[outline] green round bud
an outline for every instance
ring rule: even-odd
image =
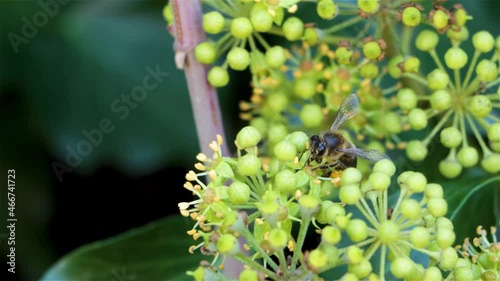
[[[239,131],[236,137],[236,144],[237,142],[239,148],[244,149],[255,146],[260,142],[261,138],[261,134],[257,128],[250,126],[246,126]]]
[[[302,215],[306,217],[309,217],[315,215],[318,211],[320,207],[321,201],[317,197],[307,194],[302,196],[298,199],[298,201],[300,210]]]
[[[453,148],[457,147],[461,144],[462,140],[462,135],[460,131],[455,127],[450,127],[443,129],[440,134],[440,138],[441,142],[445,147],[449,148]]]
[[[432,94],[430,98],[431,107],[439,111],[442,111],[447,109],[450,108],[451,104],[451,97],[450,93],[446,90],[437,90]]]
[[[426,158],[428,151],[426,145],[421,141],[417,140],[413,140],[407,143],[406,151],[406,154],[408,158],[414,161],[421,161]]]
[[[346,231],[346,232],[351,240],[356,243],[356,242],[360,242],[364,240],[368,237],[368,227],[364,220],[358,219],[352,219],[347,226]]]
[[[487,130],[487,135],[490,141],[500,141],[500,122],[497,122],[490,125]]]
[[[404,61],[403,67],[405,72],[413,73],[417,73],[419,70],[420,64],[420,60],[416,57],[410,57]]]
[[[416,226],[411,230],[409,239],[410,241],[415,247],[420,248],[426,248],[429,244],[431,240],[430,232],[427,228],[420,226]]]
[[[273,249],[278,250],[282,249],[282,248],[286,247],[288,240],[288,234],[285,230],[278,228],[274,228],[270,230],[268,238],[269,243]]]
[[[253,27],[252,24],[248,18],[244,17],[237,17],[239,18],[234,18],[231,23],[230,30],[231,34],[235,37],[239,39],[245,39],[251,35],[253,31]]]
[[[167,5],[165,5],[162,11],[162,14],[165,21],[170,25],[174,22],[174,18],[172,8],[172,4],[171,6],[169,2]]]
[[[449,82],[449,77],[447,73],[443,70],[437,68],[432,71],[426,77],[429,89],[434,90],[442,90],[446,88]]]
[[[323,115],[321,107],[317,104],[305,104],[300,112],[299,116],[305,127],[310,128],[316,127],[320,125],[322,123],[323,119]]]
[[[328,257],[324,252],[317,248],[313,250],[309,253],[308,260],[309,265],[313,267],[318,269],[324,267],[328,262]]]
[[[316,218],[320,223],[325,224],[332,224],[338,215],[339,216],[345,216],[346,212],[342,205],[338,203],[334,203],[330,201],[326,200],[327,201],[322,201],[320,208],[320,209],[316,215]]]
[[[408,178],[415,172],[411,171],[405,171],[398,176],[397,181],[399,185],[406,185]]]
[[[458,267],[458,266],[453,269],[453,273],[455,277],[455,280],[460,281],[474,280],[472,268],[469,266],[462,266]]]
[[[420,130],[426,127],[427,127],[428,121],[425,111],[419,108],[413,108],[409,113],[408,117],[408,121],[411,127],[415,130]]]
[[[462,169],[462,165],[455,159],[446,159],[441,161],[440,162],[438,166],[438,167],[441,174],[448,179],[455,178],[461,173]]]
[[[452,246],[455,241],[456,236],[454,231],[452,230],[454,229],[444,228],[438,228],[438,231],[436,232],[435,239],[436,241],[438,246],[442,249],[448,248],[448,247]]]
[[[274,123],[269,127],[268,134],[268,141],[272,144],[274,144],[284,139],[288,133],[286,126],[283,124],[278,123]]]
[[[404,111],[409,111],[414,108],[416,107],[418,100],[416,95],[413,89],[409,88],[403,88],[398,91],[397,95],[397,99],[399,107]]]
[[[491,34],[487,31],[480,31],[476,33],[475,33],[472,38],[472,42],[475,49],[483,53],[484,53],[488,52],[492,50],[495,44],[495,40]]]
[[[323,241],[329,244],[334,245],[341,241],[341,231],[336,227],[330,226],[326,226],[322,231],[322,241]]]
[[[468,57],[465,51],[464,51],[460,48],[456,47],[452,47],[447,50],[444,57],[446,65],[451,69],[456,70],[458,70],[462,68],[467,64],[468,58]]]
[[[297,175],[293,172],[289,170],[283,170],[279,172],[278,172],[275,177],[275,183],[277,190],[281,192],[283,194],[292,194],[295,192],[298,180],[298,179]]]
[[[215,46],[210,42],[202,42],[195,47],[195,57],[197,61],[203,64],[210,64],[214,62],[216,62],[215,61],[217,57],[217,52]]]
[[[365,43],[363,47],[363,55],[369,59],[376,59],[380,57],[382,53],[382,50],[379,44],[375,41],[372,41]]]
[[[459,30],[451,28],[447,30],[446,34],[452,43],[457,45],[469,39],[469,34],[468,29],[464,26]]]
[[[384,159],[377,161],[373,168],[373,172],[378,172],[383,173],[389,176],[389,177],[395,174],[396,170],[396,168],[394,164],[391,160],[387,159]]]
[[[481,162],[481,167],[486,171],[489,173],[496,173],[500,172],[500,154],[498,153],[491,153],[483,158]]]
[[[274,153],[279,160],[285,162],[289,161],[293,161],[297,155],[297,152],[294,144],[288,141],[284,140],[276,144],[273,149]]]
[[[436,218],[436,227],[439,229],[448,229],[453,230],[454,228],[453,224],[451,220],[445,217],[438,217],[440,218]]]
[[[477,260],[477,261],[483,268],[487,270],[492,270],[490,269],[496,270],[497,265],[498,257],[496,257],[496,253],[488,252],[481,252],[483,253],[479,253]],[[495,281],[497,279],[491,279]]]
[[[500,152],[500,141],[490,141],[490,146],[492,150],[496,152]]]
[[[222,87],[226,86],[229,82],[229,75],[226,69],[223,68],[219,66],[214,66],[209,70],[207,78],[208,82],[214,87]]]
[[[251,176],[256,175],[261,168],[261,162],[260,158],[259,158],[253,154],[246,154],[238,159],[237,165],[237,169],[240,174],[246,176]]]
[[[222,234],[222,235],[218,237],[216,245],[218,251],[222,254],[227,254],[239,251],[238,244],[236,237],[230,234]]]
[[[468,19],[467,11],[463,8],[457,8],[459,9],[455,10],[454,15],[456,23],[458,26],[463,27]]]
[[[410,6],[404,9],[402,13],[402,21],[406,26],[413,27],[417,26],[421,21],[421,12],[416,7]]]
[[[377,12],[379,10],[380,6],[380,0],[358,0],[357,2],[359,10],[360,10],[365,13],[369,14],[373,14]]]
[[[234,181],[229,187],[227,190],[228,195],[231,202],[231,203],[236,204],[247,204],[250,198],[250,189],[248,185],[244,183],[238,181]]]
[[[302,21],[302,20],[297,17],[291,17],[284,21],[282,28],[285,38],[290,41],[294,41],[299,40],[301,39],[304,32],[304,25]]]
[[[445,215],[448,210],[447,208],[448,208],[446,200],[442,198],[438,198],[434,197],[435,198],[430,198],[427,202],[427,209],[432,216],[436,217],[440,217]]]
[[[444,194],[442,186],[438,184],[434,183],[428,183],[426,187],[424,193],[427,198],[434,198],[432,197],[442,198]]]
[[[427,180],[424,174],[423,174],[419,172],[414,172],[414,173],[410,175],[407,179],[406,183],[410,190],[414,192],[424,192],[425,189],[427,184]]]
[[[362,179],[362,175],[360,171],[358,169],[351,167],[350,167],[343,171],[343,172],[341,176],[341,184],[343,185],[360,183]]]
[[[204,31],[210,34],[216,34],[220,33],[223,29],[225,24],[225,20],[221,13],[217,12],[218,11],[213,11],[207,13],[203,15],[202,24]]]
[[[347,248],[347,252],[346,253],[349,265],[350,264],[358,264],[364,260],[365,258],[363,252],[363,250],[357,246],[353,245]]]
[[[471,98],[467,106],[468,111],[475,117],[478,118],[482,118],[487,117],[490,113],[492,109],[492,105],[490,99],[484,95],[476,95]]]
[[[373,189],[379,191],[383,191],[387,190],[390,185],[390,176],[384,173],[380,172],[373,172],[369,177],[368,181]]]
[[[354,52],[350,49],[346,47],[338,47],[335,51],[335,57],[337,60],[339,64],[344,65],[350,64],[353,53]]]
[[[457,252],[454,248],[450,247],[448,247],[441,252],[441,257],[439,262],[439,266],[444,270],[446,271],[450,270],[454,268],[458,260],[458,256]]]
[[[433,15],[431,20],[432,24],[435,28],[439,30],[443,29],[448,25],[449,17],[447,13],[445,11],[441,10],[433,10],[435,11]]]
[[[267,98],[265,102],[265,105],[275,113],[280,113],[286,109],[288,105],[288,98],[286,94],[281,91],[277,92],[274,92],[270,94]]]
[[[309,141],[309,137],[305,133],[300,131],[296,131],[288,135],[288,136],[284,138],[289,141],[295,145],[297,152],[303,152],[306,148],[306,146]]]
[[[469,147],[462,147],[459,151],[457,155],[457,159],[460,164],[464,167],[470,167],[475,166],[478,162],[479,158],[477,149],[473,147],[467,146]]]
[[[355,279],[352,280],[354,281],[358,281],[356,280],[362,279],[366,277],[371,273],[373,269],[371,263],[368,259],[363,259],[360,263],[356,264],[348,264],[348,272],[351,273],[355,274]],[[343,278],[342,280],[346,281],[348,280]]]
[[[399,55],[391,58],[388,64],[388,70],[391,77],[396,78],[396,79],[401,77],[401,69],[398,65],[404,61],[403,57]]]
[[[498,76],[499,71],[495,63],[492,61],[485,59],[484,59],[480,61],[476,67],[476,73],[481,82],[490,82],[495,80]]]
[[[321,18],[327,20],[334,18],[338,13],[338,7],[333,0],[319,0],[317,3],[316,11]]]
[[[309,77],[303,77],[295,79],[294,84],[294,91],[295,95],[303,99],[309,99],[313,97],[316,93],[316,81],[313,79]]]
[[[259,281],[259,277],[257,272],[251,269],[244,269],[239,275],[238,281]]]
[[[381,222],[377,229],[378,231],[379,238],[382,242],[386,244],[393,243],[397,241],[399,237],[399,233],[400,229],[398,224],[392,221],[385,221]]]
[[[401,203],[401,214],[405,217],[411,220],[412,220],[420,216],[421,210],[420,204],[415,200],[410,198],[406,198],[408,199],[404,199]]]
[[[433,266],[428,268],[427,268],[424,273],[423,278],[422,280],[429,281],[439,281],[443,280],[442,274],[439,268]]]
[[[395,277],[404,279],[410,276],[413,271],[414,265],[413,261],[412,261],[407,257],[397,257],[392,261],[391,266],[391,272]]]
[[[359,72],[361,76],[362,77],[366,79],[373,79],[378,76],[379,72],[379,70],[378,66],[374,63],[368,63],[363,65],[362,65],[359,71]]]
[[[359,186],[359,184],[346,184],[348,185],[343,185],[340,187],[339,196],[340,200],[346,203],[351,205],[356,203],[357,202],[358,202],[362,195]]]
[[[285,50],[280,46],[273,46],[267,50],[265,55],[266,59],[266,62],[270,67],[277,68],[281,66],[285,63],[286,59],[286,57]]]
[[[267,32],[272,28],[273,24],[273,16],[265,9],[257,8],[259,9],[252,9],[252,10],[250,14],[250,20],[256,32]]]
[[[384,114],[382,123],[386,132],[390,134],[397,134],[401,132],[402,130],[402,122],[400,117],[401,116],[394,112],[389,112],[385,114]]]
[[[249,66],[250,62],[250,56],[248,52],[248,51],[243,48],[237,47],[233,47],[229,52],[227,56],[227,61],[229,65],[232,69],[241,71],[246,69]]]

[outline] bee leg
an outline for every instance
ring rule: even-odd
[[[320,165],[312,168],[312,170],[319,169],[324,169],[322,170],[329,169],[333,168],[339,165],[342,165],[343,166],[341,162],[337,161],[324,165]]]

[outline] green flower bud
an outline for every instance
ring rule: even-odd
[[[439,268],[433,266],[428,268],[427,268],[424,273],[423,279],[421,280],[430,281],[439,281],[443,280],[442,274]]]
[[[408,158],[414,161],[422,161],[427,155],[428,151],[426,145],[421,141],[417,140],[413,140],[407,143],[406,151],[406,154]]]
[[[452,43],[453,44],[457,45],[469,39],[469,34],[468,29],[464,26],[457,30],[452,28],[447,30],[446,34]]]
[[[232,69],[240,71],[244,70],[249,66],[250,62],[250,56],[248,52],[248,51],[243,48],[237,47],[233,47],[229,52],[227,56],[227,61],[229,65]]]
[[[254,128],[259,132],[261,136],[264,135],[266,135],[267,131],[268,124],[266,120],[264,118],[260,117],[257,117],[250,120],[250,126]],[[238,144],[238,145],[242,146],[239,144]]]
[[[495,80],[498,76],[499,71],[495,63],[492,61],[485,59],[484,59],[480,61],[476,67],[476,73],[479,79],[483,82],[490,82]]]
[[[382,242],[387,244],[396,242],[398,240],[399,236],[400,228],[399,230],[399,225],[392,221],[385,221],[381,222],[377,229],[378,231],[379,238]]]
[[[413,270],[414,266],[414,262],[407,257],[397,257],[392,261],[391,266],[391,271],[394,276],[398,278],[403,278],[401,279],[408,278],[411,274]]]
[[[363,47],[363,55],[369,59],[376,59],[381,56],[382,52],[382,50],[378,42],[374,41],[370,41],[370,42],[365,43]]]
[[[305,150],[306,148],[306,144],[308,143],[309,139],[309,137],[305,133],[300,131],[296,131],[287,136],[285,139],[289,141],[295,145],[297,152],[301,152]]]
[[[435,239],[438,245],[441,249],[444,249],[449,247],[452,246],[455,241],[456,236],[454,231],[452,229],[446,228],[438,228],[438,231],[436,232]]]
[[[428,183],[426,187],[424,192],[426,197],[428,198],[432,198],[434,197],[438,198],[442,198],[444,193],[441,185],[434,183]]]
[[[217,250],[222,254],[234,254],[239,252],[239,248],[237,240],[235,236],[228,234],[222,234],[217,240]]]
[[[475,49],[483,53],[484,53],[488,52],[492,50],[495,44],[495,41],[492,35],[487,31],[480,31],[476,33],[475,33],[472,38],[472,42],[474,46]]]
[[[380,172],[374,172],[370,174],[368,181],[373,189],[379,191],[383,191],[387,190],[390,185],[390,176],[384,173]]]
[[[253,27],[252,24],[248,18],[244,17],[239,17],[232,20],[230,28],[231,34],[235,37],[239,39],[245,39],[251,35],[253,31]]]
[[[294,84],[294,91],[295,95],[303,99],[309,99],[313,97],[316,93],[316,81],[309,77],[302,77],[300,78],[295,79]]]
[[[342,65],[346,65],[350,63],[352,58],[353,52],[352,50],[346,47],[338,47],[335,51],[335,58],[337,59],[338,63]]]
[[[316,10],[319,16],[323,19],[329,20],[330,19],[334,18],[338,13],[338,7],[333,0],[320,0],[317,2],[317,6]]]
[[[442,90],[446,88],[449,82],[449,77],[447,73],[443,70],[436,68],[427,75],[427,80],[429,89],[434,90]]]
[[[462,135],[460,131],[455,127],[450,127],[443,129],[440,134],[440,138],[441,142],[445,147],[449,148],[453,148],[457,147],[461,144],[462,140]]]
[[[427,127],[428,121],[425,111],[419,108],[414,108],[409,112],[408,119],[410,126],[415,130],[420,130],[426,127]]]
[[[500,141],[490,141],[490,146],[492,150],[496,152],[500,152]]]
[[[446,90],[436,90],[431,96],[430,101],[432,108],[437,109],[435,110],[442,111],[448,109],[451,105],[451,97],[450,93]]]
[[[442,198],[430,198],[427,203],[427,209],[431,215],[432,214],[435,217],[440,217],[445,215],[448,209],[447,208],[447,201]]]
[[[275,177],[275,183],[277,190],[281,192],[283,194],[292,194],[295,192],[298,180],[298,179],[297,175],[293,172],[289,170],[281,170]]]
[[[463,8],[457,8],[459,9],[455,10],[454,15],[456,23],[458,26],[463,27],[466,23],[466,22],[469,18],[468,14],[467,16],[467,11]]]
[[[207,79],[210,84],[215,87],[222,87],[226,86],[229,82],[229,75],[226,69],[223,68],[219,66],[214,66],[209,70]]]
[[[320,207],[321,202],[318,198],[307,194],[302,196],[298,199],[298,201],[301,213],[304,217],[308,217],[312,216],[317,213]]]
[[[288,133],[286,126],[283,124],[277,123],[270,125],[268,132],[268,139],[271,144],[274,144],[284,139]]]
[[[225,24],[225,20],[221,13],[220,13],[216,11],[212,11],[203,15],[202,25],[205,32],[209,33],[210,34],[216,34],[220,33],[223,29]]]
[[[456,280],[459,281],[474,280],[473,275],[472,268],[469,266],[463,266],[459,267],[455,267],[453,270],[454,275]]]
[[[272,28],[273,24],[273,17],[266,8],[257,8],[252,10],[250,14],[250,20],[256,32],[267,32]],[[254,7],[258,7],[257,3],[256,5],[255,3]]]
[[[447,13],[445,11],[441,10],[435,10],[435,11],[431,19],[432,24],[435,28],[439,30],[443,29],[448,25],[449,17]]]
[[[487,130],[487,134],[490,141],[500,141],[500,122],[497,122],[490,125]]]
[[[215,47],[213,43],[209,42],[202,42],[195,47],[195,57],[197,61],[203,64],[210,64],[212,63],[216,60],[217,56],[217,52]]]
[[[366,79],[373,79],[378,76],[379,72],[379,70],[378,66],[374,63],[369,63],[362,65],[359,72],[361,76],[362,77]]]
[[[401,70],[399,66],[398,65],[404,61],[403,57],[401,56],[396,56],[391,58],[388,64],[388,70],[391,77],[396,78],[396,79],[401,77]]]
[[[453,269],[458,260],[458,256],[457,252],[454,248],[450,247],[448,247],[441,252],[441,257],[439,262],[439,266],[444,270],[447,271]]]
[[[288,105],[288,98],[285,93],[284,93],[280,91],[278,92],[274,92],[270,94],[267,98],[265,103],[272,111],[276,113],[280,113],[286,109]]]
[[[329,244],[334,245],[341,241],[341,231],[336,227],[330,226],[326,226],[322,231],[322,241],[323,241]]]
[[[360,248],[354,245],[347,247],[347,251],[346,253],[349,264],[358,264],[364,260],[363,250]]]
[[[362,195],[358,184],[348,184],[346,185],[342,185],[340,188],[339,196],[340,200],[341,200],[347,204],[354,204],[359,201]]]
[[[368,237],[368,229],[367,225],[364,220],[358,219],[352,219],[347,226],[346,231],[346,232],[351,240],[356,243],[356,242],[360,242],[364,240]]]
[[[397,134],[401,132],[402,130],[402,122],[400,117],[401,116],[394,112],[389,112],[383,115],[383,126],[387,133],[392,134]]]
[[[297,154],[296,148],[295,147],[291,142],[284,140],[275,145],[274,150],[273,150],[275,155],[276,155],[279,160],[284,162],[293,161]]]
[[[304,25],[302,21],[299,18],[295,17],[291,17],[284,21],[282,28],[285,38],[290,41],[294,41],[299,40],[301,39],[304,32]]]
[[[246,126],[239,131],[236,137],[236,143],[238,144],[239,148],[244,149],[255,146],[260,142],[261,138],[261,133],[254,127],[250,126]]]
[[[481,162],[481,167],[486,171],[489,173],[496,173],[500,172],[500,154],[498,153],[493,153],[484,157]]]
[[[397,95],[397,99],[399,107],[404,111],[409,111],[417,106],[417,97],[413,89],[409,88],[403,88],[398,91]]]
[[[410,57],[404,61],[403,67],[405,72],[413,73],[417,73],[419,70],[420,64],[420,60],[416,57]]]
[[[229,200],[234,204],[247,204],[250,198],[250,189],[248,185],[244,183],[236,181],[234,181],[229,187],[227,190],[228,196],[229,196]]]
[[[453,230],[454,228],[453,224],[450,219],[449,219],[445,217],[439,217],[437,218],[436,219],[436,227],[439,229],[445,229]]]
[[[460,164],[464,167],[470,167],[475,166],[478,162],[479,158],[478,153],[476,148],[468,146],[470,147],[462,147],[459,151],[457,155],[457,159]]]
[[[415,200],[410,198],[406,198],[408,199],[404,199],[401,203],[401,214],[405,217],[411,220],[412,220],[420,216],[421,210],[420,204]]]
[[[447,159],[440,161],[440,162],[438,166],[440,173],[445,177],[450,179],[456,177],[461,173],[462,169],[462,165],[455,159]]]
[[[317,248],[311,251],[308,257],[308,263],[313,267],[319,269],[327,265],[328,261],[328,257],[324,252]]]
[[[361,182],[362,176],[361,172],[357,169],[352,167],[350,167],[343,171],[343,172],[341,176],[341,184],[343,185],[352,184],[356,184]]]
[[[475,117],[478,118],[482,118],[487,117],[490,113],[492,109],[492,105],[491,102],[488,97],[487,97],[483,95],[476,95],[471,98],[467,106],[468,111]]]
[[[406,26],[413,27],[417,26],[421,21],[421,12],[416,7],[410,6],[404,9],[402,13],[402,21]]]
[[[373,172],[378,172],[383,173],[389,176],[389,177],[395,174],[396,170],[396,168],[394,164],[391,160],[387,159],[383,159],[376,162],[373,168]]]
[[[285,230],[278,228],[272,228],[269,233],[268,240],[272,248],[276,250],[279,250],[285,247],[286,247],[288,240],[288,234]]]
[[[326,200],[321,202],[320,209],[316,215],[316,218],[320,223],[325,224],[332,224],[337,216],[345,216],[345,209],[338,203],[334,203],[330,201]]]
[[[354,280],[358,280],[366,277],[371,273],[373,269],[371,263],[368,259],[364,259],[364,260],[357,264],[348,264],[348,272],[351,273],[355,274],[356,279],[352,279]],[[345,280],[347,279],[343,279],[341,280]],[[370,277],[369,280],[371,280]]]
[[[358,0],[357,2],[359,10],[360,10],[365,13],[369,14],[373,14],[377,12],[379,10],[380,6],[380,1],[378,0]]]
[[[165,5],[162,11],[162,14],[164,19],[169,25],[173,24],[174,20],[173,11],[172,12],[172,7],[169,2],[167,5]]]
[[[420,226],[416,226],[411,230],[409,239],[410,241],[415,247],[420,248],[426,248],[429,244],[431,240],[430,232],[427,228]]]
[[[273,46],[266,51],[265,58],[266,58],[266,62],[270,67],[277,68],[281,66],[285,63],[286,59],[286,57],[285,50],[280,46]]]
[[[320,125],[322,123],[323,119],[323,113],[320,106],[317,104],[305,104],[300,112],[299,116],[305,127],[310,128],[316,127]]]
[[[251,269],[244,269],[239,275],[238,281],[259,281],[259,277],[257,272]]]
[[[446,65],[451,69],[456,70],[458,70],[462,68],[467,64],[468,58],[468,57],[465,51],[464,51],[460,48],[456,47],[452,47],[447,50],[444,57]]]
[[[238,159],[237,168],[238,172],[242,175],[247,176],[252,176],[257,174],[261,168],[261,162],[260,158],[259,158],[253,154],[246,154]]]

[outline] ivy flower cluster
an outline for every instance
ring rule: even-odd
[[[404,172],[397,176],[395,166],[388,158],[377,162],[367,180],[363,180],[360,170],[350,167],[335,177],[324,177],[311,167],[302,168],[307,158],[308,136],[299,130],[288,135],[274,147],[275,156],[271,158],[259,155],[257,146],[262,138],[256,127],[244,127],[238,134],[235,143],[238,149],[238,156],[234,158],[220,155],[221,138],[211,143],[210,147],[214,152],[212,159],[200,153],[197,158],[200,162],[195,165],[198,172],[190,171],[186,176],[187,181],[184,186],[197,198],[193,201],[179,203],[180,213],[195,220],[194,227],[188,233],[198,243],[190,248],[190,253],[198,249],[203,253],[215,256],[211,262],[203,262],[197,270],[190,273],[197,280],[224,279],[222,266],[217,267],[217,262],[229,256],[244,264],[246,269],[240,273],[239,280],[311,280],[339,266],[347,265],[347,271],[340,277],[350,281],[365,278],[380,280],[395,278],[426,280],[441,280],[443,271],[453,270],[458,260],[458,253],[452,246],[455,240],[452,222],[444,216],[447,212],[447,204],[443,197],[443,189],[439,184],[429,183],[424,175],[418,172]],[[314,229],[320,242],[314,249],[305,249],[304,243],[309,229]],[[427,257],[430,266],[426,268],[410,258],[415,252]],[[400,192],[395,202],[391,203],[388,192],[393,187]],[[208,183],[202,181],[201,177],[207,177]]]

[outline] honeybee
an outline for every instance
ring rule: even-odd
[[[357,157],[361,157],[372,161],[376,161],[388,158],[388,156],[376,150],[369,150],[357,148],[341,134],[340,129],[347,121],[351,119],[357,114],[359,106],[359,101],[355,94],[351,94],[343,101],[338,111],[332,126],[328,131],[323,132],[318,135],[312,135],[309,139],[309,148],[310,154],[305,164],[309,166],[314,159],[319,165],[312,168],[312,170],[318,169],[327,170],[343,170],[349,167],[357,167]]]

